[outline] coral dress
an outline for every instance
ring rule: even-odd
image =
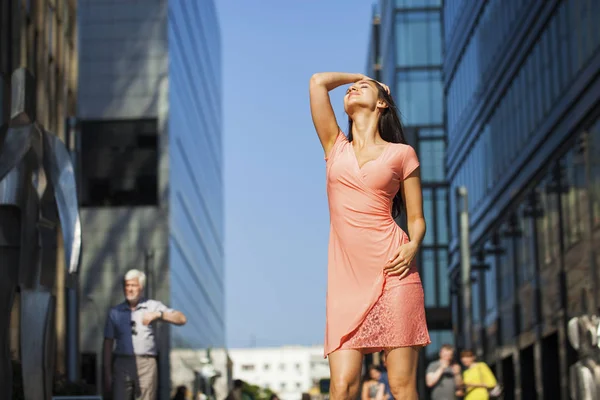
[[[325,356],[339,349],[358,349],[365,353],[406,346],[423,346],[430,343],[425,314],[423,289],[415,263],[411,265],[408,275],[403,278],[384,276],[383,269],[387,261],[396,254],[401,244],[409,241],[407,234],[396,224],[391,215],[392,202],[403,180],[420,165],[413,147],[404,144],[388,143],[378,158],[359,167],[353,147],[341,130],[326,161],[327,190],[330,213],[330,237],[328,255],[328,278],[325,347]]]

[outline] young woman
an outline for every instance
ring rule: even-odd
[[[463,382],[465,390],[464,400],[488,400],[490,397],[490,391],[496,390],[497,381],[492,371],[485,362],[476,362],[476,356],[472,350],[466,349],[461,352],[461,361],[465,368],[466,368],[463,373]]]
[[[330,363],[332,400],[357,398],[363,354],[385,350],[389,383],[392,395],[397,400],[417,400],[415,379],[419,349],[430,342],[425,318],[423,290],[414,260],[425,233],[418,159],[413,148],[406,144],[400,120],[387,86],[359,74],[337,73],[316,73],[310,80],[310,103],[313,122],[325,153],[327,186],[330,214],[330,230],[325,351]],[[344,106],[349,119],[348,138],[343,134],[336,121],[328,92],[344,84],[351,84],[344,98]],[[403,210],[407,211],[408,235],[393,221]]]

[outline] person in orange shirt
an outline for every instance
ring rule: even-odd
[[[463,373],[463,382],[466,394],[464,398],[466,400],[488,400],[490,397],[488,393],[498,385],[497,381],[493,373],[485,362],[476,362],[476,357],[472,350],[463,350],[461,353],[461,361],[465,368],[466,368]]]

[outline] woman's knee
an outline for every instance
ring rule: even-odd
[[[332,376],[330,379],[330,394],[332,400],[344,400],[353,399],[357,398],[359,389],[359,379],[351,377],[343,376]]]
[[[393,398],[397,400],[410,399],[417,398],[413,396],[416,392],[416,380],[414,376],[409,376],[405,377],[400,377],[389,380],[390,388]]]

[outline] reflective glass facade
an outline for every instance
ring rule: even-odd
[[[445,124],[444,99],[442,76],[443,45],[441,0],[381,0],[376,10],[375,29],[370,42],[368,73],[392,87],[392,93],[397,103],[409,142],[417,151],[420,159],[423,191],[423,207],[428,230],[422,245],[418,261],[425,294],[428,322],[432,344],[427,346],[421,361],[421,368],[437,356],[441,344],[454,342],[451,327],[450,296],[450,286],[448,278],[448,254],[449,232],[448,201],[449,196],[445,162],[447,142]],[[419,371],[420,393],[424,395],[424,370]]]
[[[598,166],[600,113],[600,31],[594,23],[600,19],[600,3],[577,0],[530,2],[491,0],[486,2],[446,1],[444,7],[444,44],[446,55],[443,71],[447,110],[448,146],[446,168],[451,194],[450,273],[453,283],[454,330],[460,342],[469,336],[480,357],[488,361],[505,384],[508,398],[514,398],[516,392],[526,399],[546,398],[567,399],[568,380],[557,381],[556,374],[566,376],[576,357],[566,343],[564,327],[569,318],[597,309],[599,303],[600,227],[598,216],[600,170]],[[456,189],[461,186],[468,188],[473,276],[471,309],[473,328],[467,332],[461,322],[461,313],[470,312],[460,297],[458,227]]]
[[[188,317],[188,325],[171,330],[173,347],[216,348],[225,346],[224,305],[224,251],[223,156],[222,122],[221,53],[220,33],[215,6],[212,0],[187,2],[169,1],[168,17],[169,65],[169,116],[170,246],[171,301],[173,308],[182,310]]]

